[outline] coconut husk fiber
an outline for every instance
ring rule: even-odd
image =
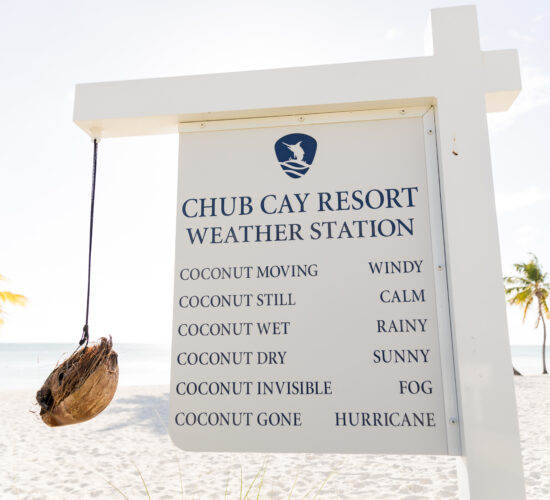
[[[97,342],[85,347],[81,347],[53,370],[37,393],[36,398],[41,408],[40,415],[44,423],[52,427],[67,425],[84,422],[93,418],[106,408],[111,401],[117,388],[119,371],[118,367],[117,354],[112,347],[112,339],[100,338]]]

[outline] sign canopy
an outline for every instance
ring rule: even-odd
[[[247,72],[77,85],[74,121],[93,138],[180,132],[180,173],[175,290],[171,423],[174,440],[191,449],[215,449],[217,440],[225,440],[225,449],[236,449],[241,438],[252,446],[263,440],[273,452],[315,448],[315,438],[327,445],[315,451],[362,451],[367,434],[372,452],[460,453],[460,482],[463,498],[521,499],[525,497],[502,283],[486,113],[507,110],[521,89],[517,51],[480,51],[475,6],[434,9],[431,16],[431,54],[417,58]],[[206,417],[208,432],[188,430],[210,414],[220,413],[216,408],[239,415],[248,427],[221,428]],[[215,395],[217,390],[252,394]],[[403,434],[401,445],[395,437],[397,428]]]
[[[433,55],[423,57],[256,71],[84,84],[76,85],[74,120],[90,136],[111,137],[171,133],[177,133],[180,122],[190,122],[375,109],[437,104],[447,98],[462,102],[474,95],[484,101],[487,112],[506,111],[517,96],[521,87],[517,50],[480,51],[475,7],[433,9],[431,19]]]

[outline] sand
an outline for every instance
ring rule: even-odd
[[[53,429],[46,427],[33,411],[33,391],[8,391],[0,394],[0,499],[66,499],[70,498],[131,499],[148,498],[142,477],[153,500],[182,498],[182,488],[185,499],[224,499],[239,499],[241,494],[241,469],[242,473],[243,497],[254,478],[266,463],[260,498],[271,499],[289,498],[324,499],[457,499],[455,460],[451,457],[411,456],[260,454],[230,454],[184,453],[172,444],[165,426],[168,410],[168,387],[164,386],[120,387],[111,406],[95,419],[84,424]],[[515,378],[527,492],[528,499],[550,499],[550,377],[529,376]],[[248,497],[257,499],[258,478]]]

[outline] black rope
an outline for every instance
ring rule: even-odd
[[[93,169],[92,180],[91,203],[90,217],[89,240],[88,269],[87,297],[86,302],[86,313],[85,324],[83,328],[83,332],[79,343],[79,347],[86,343],[86,348],[89,341],[89,327],[88,323],[89,317],[90,289],[91,267],[92,246],[93,234],[94,209],[95,199],[96,170],[97,166],[97,161],[98,139],[93,139]]]

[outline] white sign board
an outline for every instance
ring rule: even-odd
[[[181,132],[180,141],[174,321],[171,392],[170,433],[175,443],[183,449],[197,451],[235,451],[444,454],[457,452],[458,427],[449,421],[456,417],[456,398],[450,347],[433,118],[431,108],[317,116],[318,123],[284,126],[284,118],[262,127]]]

